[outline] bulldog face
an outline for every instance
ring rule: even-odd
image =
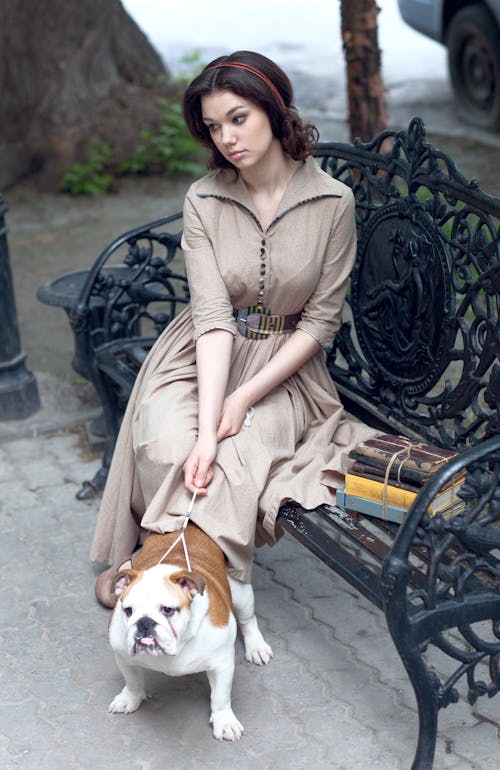
[[[124,570],[118,574],[115,584],[115,591],[119,598],[115,611],[120,613],[126,632],[127,648],[129,655],[176,655],[182,645],[183,637],[190,620],[192,603],[197,594],[203,594],[205,583],[204,578],[197,574],[178,570],[167,565],[159,565],[144,571]]]

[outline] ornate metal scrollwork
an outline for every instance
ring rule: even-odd
[[[455,461],[454,473],[465,477],[458,494],[462,507],[457,515],[447,518],[440,515],[432,517],[426,513],[427,498],[422,499],[410,513],[408,521],[384,567],[381,585],[387,605],[387,614],[394,640],[403,648],[424,651],[430,642],[456,664],[454,670],[441,678],[431,675],[437,707],[444,707],[458,699],[457,683],[463,678],[467,684],[467,698],[472,705],[483,693],[491,697],[500,690],[500,568],[498,558],[500,546],[500,436],[475,446],[468,465],[462,457]],[[424,579],[417,588],[411,587],[408,580],[408,547],[421,554],[421,569]],[[449,483],[450,472],[443,483]],[[432,499],[432,490],[427,497]]]
[[[88,282],[89,289],[84,301],[80,298],[80,312],[74,311],[74,323],[81,327],[82,308],[92,316],[90,346],[94,348],[117,339],[146,336],[157,337],[175,315],[180,307],[189,302],[189,294],[186,276],[181,261],[177,271],[172,264],[180,247],[181,232],[171,233],[159,229],[163,224],[181,217],[177,215],[129,233],[110,246],[103,258],[98,261]],[[113,264],[110,258],[123,244],[128,246],[121,264]]]
[[[500,431],[500,376],[497,361],[500,351],[499,317],[500,295],[500,201],[481,192],[476,181],[467,181],[447,155],[427,142],[422,122],[415,118],[406,132],[385,131],[370,143],[356,142],[354,146],[338,143],[322,145],[318,153],[323,169],[350,186],[355,194],[359,247],[343,324],[328,358],[328,365],[341,393],[350,397],[367,415],[381,413],[397,428],[400,423],[435,443],[449,447],[470,445]]]

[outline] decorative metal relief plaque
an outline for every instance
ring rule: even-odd
[[[366,227],[359,249],[357,262],[352,275],[351,302],[360,346],[365,356],[385,380],[394,384],[404,381],[410,392],[417,393],[429,388],[437,379],[441,371],[441,359],[448,346],[447,321],[450,309],[448,266],[442,244],[433,231],[432,221],[420,208],[404,206],[402,200],[385,207],[374,215]]]

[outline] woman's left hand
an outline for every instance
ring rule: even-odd
[[[238,434],[244,421],[248,409],[250,405],[241,390],[239,388],[225,398],[223,403],[216,436],[218,442],[224,438]]]

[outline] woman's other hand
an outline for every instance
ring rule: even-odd
[[[224,400],[217,430],[216,438],[218,442],[224,438],[238,434],[241,428],[250,405],[242,390],[238,389],[227,396]]]
[[[199,495],[207,495],[207,488],[213,477],[213,464],[216,456],[217,448],[217,441],[215,436],[207,436],[198,438],[183,466],[185,487],[192,494],[196,489]]]

